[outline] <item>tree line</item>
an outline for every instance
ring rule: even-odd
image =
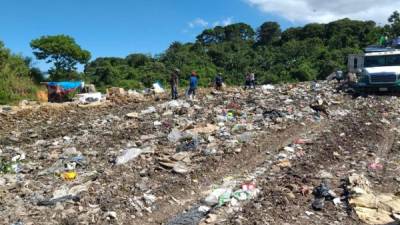
[[[389,17],[388,22],[385,26],[379,26],[373,21],[362,21],[343,19],[325,24],[313,23],[300,27],[294,27],[283,30],[277,22],[266,22],[256,29],[245,23],[239,23],[207,29],[200,33],[192,43],[173,42],[164,53],[154,56],[137,53],[122,57],[101,57],[90,61],[91,56],[90,52],[81,48],[72,37],[66,35],[44,36],[31,41],[30,45],[37,60],[44,60],[52,65],[48,73],[48,80],[54,81],[71,80],[82,80],[94,84],[101,90],[113,86],[117,86],[132,89],[138,89],[151,86],[155,81],[167,86],[170,73],[175,68],[179,68],[184,76],[194,69],[200,76],[200,86],[210,85],[217,73],[222,73],[226,83],[230,85],[239,85],[244,82],[245,74],[251,72],[255,73],[258,84],[307,81],[324,78],[337,69],[346,70],[347,54],[361,52],[363,48],[369,45],[378,43],[381,36],[392,38],[400,36],[400,14],[396,11]],[[14,100],[28,96],[35,91],[34,84],[45,79],[40,70],[32,66],[32,59],[13,54],[0,43],[0,99],[0,103]],[[84,65],[84,72],[77,72],[76,67],[79,63]],[[181,79],[182,84],[186,83],[187,79]]]

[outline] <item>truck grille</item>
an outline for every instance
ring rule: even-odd
[[[384,73],[386,74],[374,74],[370,75],[370,82],[373,83],[393,83],[397,81],[397,78],[396,74],[390,74]]]

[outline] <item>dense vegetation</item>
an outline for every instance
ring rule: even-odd
[[[344,19],[325,24],[308,24],[303,27],[290,28],[283,31],[277,22],[267,22],[263,24],[256,30],[244,23],[233,24],[225,27],[218,26],[212,29],[205,30],[199,35],[194,43],[183,43],[175,42],[162,54],[155,57],[141,54],[133,54],[123,58],[98,58],[86,65],[85,70],[85,78],[100,87],[109,86],[120,86],[128,88],[138,88],[151,85],[154,81],[159,81],[166,85],[170,71],[174,68],[179,68],[185,76],[195,69],[201,76],[201,85],[209,85],[217,73],[222,72],[226,83],[235,85],[242,84],[246,73],[251,72],[255,73],[259,84],[268,83],[307,81],[317,79],[323,79],[337,69],[346,70],[347,54],[360,52],[366,45],[377,44],[381,36],[396,37],[400,34],[400,15],[396,12],[389,18],[389,24],[384,27],[377,26],[374,21],[359,21]],[[183,78],[182,83],[187,81]]]
[[[111,86],[116,86],[135,89],[146,87],[157,81],[165,85],[173,68],[179,68],[182,72],[182,84],[187,83],[186,74],[195,69],[200,76],[200,85],[205,86],[211,84],[216,73],[222,72],[226,83],[234,85],[242,84],[245,74],[249,72],[255,72],[258,84],[269,83],[306,81],[317,79],[323,79],[335,70],[346,68],[346,58],[348,54],[359,52],[368,45],[378,43],[380,37],[385,36],[392,38],[400,36],[400,15],[397,11],[388,18],[388,24],[383,27],[379,26],[373,21],[359,21],[344,19],[325,24],[312,23],[301,27],[290,28],[283,31],[277,22],[265,22],[256,30],[244,23],[237,23],[223,27],[219,26],[204,30],[193,43],[183,43],[175,42],[162,54],[155,56],[140,54],[131,54],[124,58],[112,57],[106,57],[98,58],[90,62],[90,53],[79,46],[72,37],[63,35],[45,36],[34,40],[30,43],[34,54],[38,60],[43,60],[54,65],[49,71],[50,79],[54,81],[80,79],[93,83],[101,90]],[[13,54],[0,43],[0,104],[32,96],[35,90],[34,81],[39,82],[42,78],[40,71],[30,66],[31,60]],[[77,63],[85,65],[84,73],[77,73],[76,68]]]
[[[33,81],[34,80],[41,76],[39,71],[35,68],[30,68],[30,59],[22,57],[18,55],[12,54],[9,49],[5,48],[4,44],[0,40],[0,104],[14,103],[22,99],[34,99],[37,88]]]

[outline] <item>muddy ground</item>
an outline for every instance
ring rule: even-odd
[[[36,106],[15,111],[3,111],[0,115],[0,157],[3,163],[18,165],[17,169],[0,173],[0,224],[349,224],[364,224],[346,202],[346,194],[342,184],[348,176],[354,173],[366,175],[377,192],[398,192],[399,182],[400,142],[398,125],[399,121],[399,98],[391,96],[354,97],[336,90],[334,84],[321,83],[316,87],[308,83],[294,85],[285,85],[254,90],[229,89],[221,93],[208,90],[201,91],[196,101],[171,102],[167,96],[140,98],[125,97],[93,107],[83,107],[73,104]],[[179,217],[192,208],[204,204],[204,199],[209,193],[227,180],[251,181],[247,178],[262,168],[261,172],[252,178],[260,192],[256,198],[242,202],[240,206],[232,208],[229,204],[213,208],[197,221],[179,222]],[[327,182],[331,190],[343,198],[339,205],[327,200],[322,210],[315,210],[311,207],[314,197],[311,191],[323,181]],[[133,148],[144,150],[139,156],[125,163],[116,163],[125,150]],[[77,178],[68,181],[61,177],[66,170],[65,165],[73,161]],[[186,144],[182,139],[172,140],[170,136],[176,129],[181,136],[189,135],[196,142],[195,147]],[[211,128],[197,132],[207,126]]]

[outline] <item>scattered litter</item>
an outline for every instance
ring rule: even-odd
[[[228,188],[219,188],[217,189],[216,189],[209,195],[204,200],[206,205],[210,206],[214,206],[221,203],[225,203],[229,200],[232,193],[232,189]]]
[[[181,144],[178,145],[176,149],[177,152],[190,151],[195,151],[197,149],[199,142],[197,138],[192,136],[187,136],[189,137],[184,137],[180,139]]]
[[[61,177],[65,180],[72,181],[70,180],[75,180],[77,176],[77,173],[74,171],[66,171],[68,172],[63,172],[61,175]]]
[[[161,86],[159,83],[154,83],[153,86],[154,91],[156,94],[160,94],[165,92],[165,91]]]
[[[126,114],[126,117],[131,118],[139,118],[139,113],[135,112],[130,113]]]
[[[119,165],[124,164],[134,159],[144,152],[140,149],[135,148],[131,148],[124,151],[122,155],[118,156],[115,161],[116,165]]]
[[[182,133],[178,130],[177,129],[173,129],[169,134],[168,136],[168,140],[171,142],[175,143],[179,141],[182,137]]]
[[[318,210],[322,210],[324,207],[326,199],[327,200],[333,200],[334,197],[336,197],[335,193],[332,191],[330,189],[325,182],[322,182],[318,187],[314,188],[313,193],[315,198],[312,204],[313,209]]]
[[[205,213],[209,212],[211,209],[210,207],[206,206],[200,206],[198,209],[200,212]]]
[[[372,190],[370,182],[362,175],[354,174],[348,178],[348,184],[347,188],[350,194],[349,199],[349,203],[356,213],[360,219],[364,222],[368,224],[392,224],[396,222],[395,218],[400,211],[400,197],[395,193],[377,193]]]
[[[383,165],[379,163],[372,163],[368,165],[368,168],[372,170],[382,170],[383,169]]]
[[[265,85],[261,86],[261,87],[263,91],[275,90],[275,86],[268,84],[269,85]]]
[[[155,107],[152,106],[147,109],[140,112],[142,113],[140,114],[144,115],[154,113],[157,111]]]

